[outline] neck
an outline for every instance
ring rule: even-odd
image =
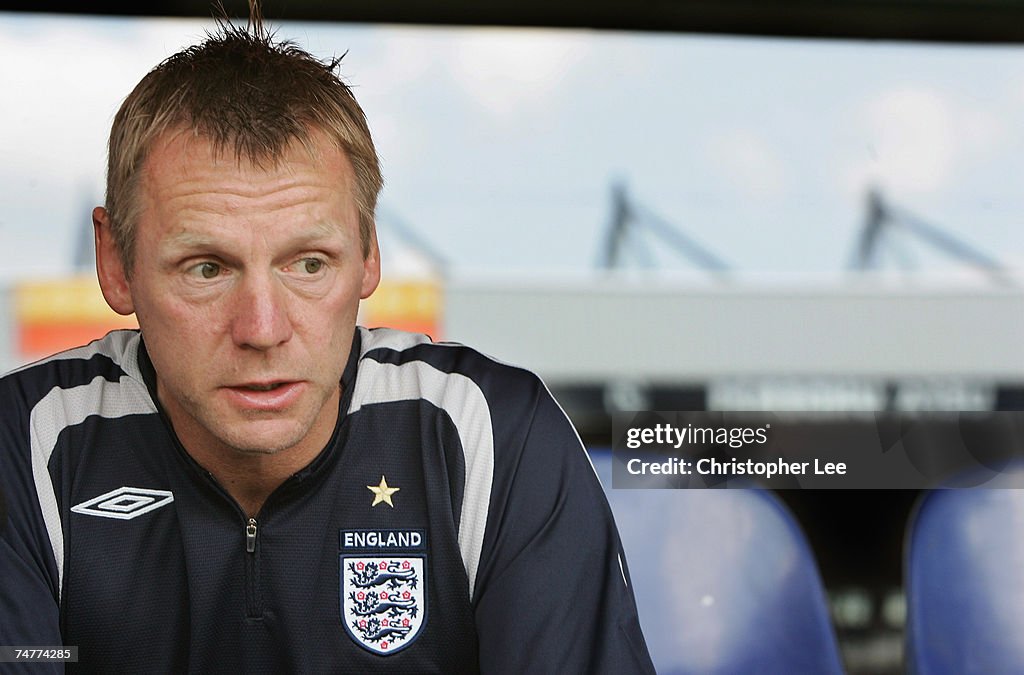
[[[298,444],[280,450],[266,451],[233,447],[207,433],[196,434],[195,425],[172,423],[179,440],[186,451],[198,464],[208,471],[237,502],[249,517],[254,517],[272,492],[293,475],[310,464],[329,443],[337,421],[338,404],[337,394],[325,404],[323,419],[313,425]]]
[[[294,458],[275,455],[254,455],[233,451],[233,457],[213,456],[202,459],[193,453],[193,458],[209,471],[232,497],[236,500],[247,516],[253,517],[259,512],[269,495],[287,479],[315,458],[316,453],[309,457]]]
[[[265,452],[238,449],[219,442],[189,442],[179,434],[179,438],[189,455],[201,466],[206,469],[237,502],[249,517],[255,517],[270,494],[289,478],[310,464],[323,450],[329,442],[335,426],[336,416],[331,416],[323,424],[317,425],[296,446],[273,452]],[[337,411],[337,403],[333,401],[327,404]]]

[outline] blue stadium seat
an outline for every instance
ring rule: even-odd
[[[821,673],[844,672],[821,581],[813,555],[793,516],[772,493],[756,489],[613,490],[611,486],[611,454],[592,450],[591,454],[615,515],[627,556],[641,622],[658,673],[698,673],[702,675]]]
[[[909,671],[925,675],[1024,673],[1024,489],[976,489],[938,490],[925,494],[909,524],[905,567],[907,591],[907,659]]]

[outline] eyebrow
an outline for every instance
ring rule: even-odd
[[[214,244],[214,240],[206,234],[197,233],[189,230],[184,230],[175,233],[167,237],[167,243],[172,246],[190,249],[195,248],[208,248]]]

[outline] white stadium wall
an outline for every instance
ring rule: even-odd
[[[535,369],[551,383],[630,380],[656,383],[720,381],[740,377],[860,378],[897,379],[945,378],[1024,382],[1024,290],[1018,288],[892,285],[877,283],[778,286],[727,284],[701,285],[609,277],[582,282],[464,281],[448,282],[444,298],[444,338],[472,345],[500,358]]]

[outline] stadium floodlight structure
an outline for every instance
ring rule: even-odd
[[[630,253],[644,267],[654,267],[654,260],[643,239],[633,234],[642,230],[658,238],[660,242],[687,259],[699,268],[710,273],[721,281],[726,277],[730,268],[721,258],[686,234],[673,224],[631,199],[624,183],[616,182],[611,186],[612,214],[598,264],[599,268],[614,269],[625,267],[626,254]]]
[[[880,269],[882,261],[881,248],[885,244],[901,263],[905,270],[913,267],[908,256],[904,256],[892,234],[899,232],[908,234],[944,254],[979,270],[997,285],[1012,285],[1012,281],[1003,265],[993,257],[988,255],[937,226],[929,223],[904,209],[893,205],[886,200],[878,188],[870,188],[867,195],[867,215],[855,249],[850,268],[857,271]]]

